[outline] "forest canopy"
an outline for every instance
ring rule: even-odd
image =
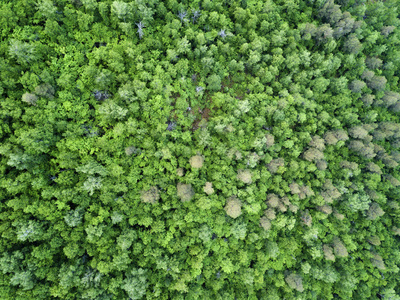
[[[400,37],[399,0],[374,1],[364,0],[167,0],[0,0],[0,298],[5,300],[46,299],[340,299],[400,299],[399,269],[400,265]]]

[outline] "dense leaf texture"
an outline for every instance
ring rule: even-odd
[[[399,299],[400,236],[400,93],[399,89],[400,57],[399,0],[374,1],[316,0],[287,1],[225,0],[184,1],[130,0],[2,0],[0,4],[0,236],[0,299],[54,299]]]

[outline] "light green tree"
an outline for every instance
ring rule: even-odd
[[[134,267],[123,282],[122,289],[124,289],[132,300],[135,300],[142,299],[145,294],[146,294],[146,290],[148,285],[147,280],[147,271],[141,268],[137,269],[135,268]]]

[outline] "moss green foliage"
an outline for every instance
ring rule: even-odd
[[[400,0],[371,1],[351,0],[167,0],[1,0],[0,7],[0,300],[51,299],[348,299],[400,299],[400,86]]]

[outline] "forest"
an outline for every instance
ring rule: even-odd
[[[134,300],[139,299],[214,300],[251,300],[400,299],[400,0],[15,0],[0,0],[0,300],[53,299]]]

